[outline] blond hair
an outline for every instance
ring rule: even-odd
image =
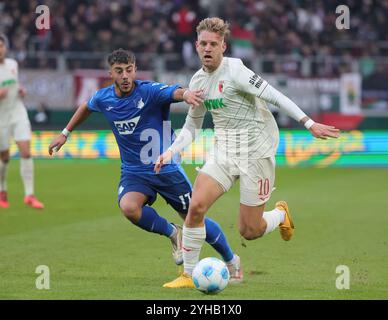
[[[196,29],[198,36],[202,31],[206,31],[213,32],[217,33],[223,37],[227,37],[228,36],[230,32],[229,27],[229,23],[224,21],[223,19],[217,17],[214,17],[210,18],[206,18],[199,22]]]

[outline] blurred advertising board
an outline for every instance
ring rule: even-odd
[[[281,130],[280,135],[280,141],[277,154],[277,165],[290,167],[305,166],[321,167],[336,166],[342,167],[353,166],[388,167],[388,131],[355,131],[343,132],[339,139],[322,140],[313,138],[308,132],[296,130]],[[57,154],[52,158],[47,153],[48,145],[58,132],[47,131],[33,132],[32,143],[32,155],[37,158],[66,159],[119,159],[119,153],[114,136],[110,131],[74,131],[69,140]],[[184,164],[203,165],[206,156],[213,144],[214,134],[212,129],[206,129],[201,131],[195,142],[182,153],[182,160]],[[16,145],[12,143],[11,152],[12,157],[18,157]]]

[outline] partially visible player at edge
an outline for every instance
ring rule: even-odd
[[[174,85],[170,86],[150,81],[142,81],[136,80],[136,64],[134,54],[120,48],[109,55],[108,60],[110,67],[109,73],[114,82],[111,86],[98,90],[87,103],[81,104],[60,135],[52,141],[49,147],[49,154],[59,150],[66,142],[69,134],[93,112],[101,112],[108,121],[115,136],[120,151],[121,161],[121,177],[118,190],[118,200],[120,209],[126,218],[139,227],[147,231],[160,234],[170,238],[173,248],[173,257],[177,265],[183,263],[181,242],[182,236],[181,227],[169,222],[158,214],[151,206],[159,193],[179,214],[183,220],[186,216],[192,191],[192,186],[183,169],[175,160],[163,169],[159,175],[155,174],[153,170],[157,157],[170,146],[171,142],[167,145],[163,145],[166,135],[173,141],[174,135],[171,127],[164,128],[169,118],[170,104],[174,102],[183,101],[192,105],[199,105],[202,101],[200,90],[192,91]],[[214,247],[224,259],[232,275],[232,281],[237,283],[242,281],[242,271],[240,265],[240,258],[233,253],[220,226],[214,220],[206,219],[205,223],[207,227],[206,241]],[[149,157],[149,151],[155,147],[157,151]]]
[[[19,84],[18,77],[18,63],[15,59],[6,58],[8,41],[5,35],[0,34],[0,208],[9,208],[9,203],[7,193],[6,177],[7,169],[10,158],[10,154],[9,150],[11,137],[14,139],[18,148],[20,157],[20,172],[24,187],[24,203],[36,209],[43,209],[44,205],[34,196],[34,175],[33,160],[30,149],[31,135],[31,127],[27,112],[24,106],[22,99],[27,93],[25,89]]]
[[[158,158],[154,171],[159,172],[163,164],[168,163],[173,155],[179,152],[193,141],[196,131],[202,127],[203,119],[207,109],[211,112],[215,127],[215,152],[206,162],[196,178],[193,190],[193,195],[183,229],[183,247],[184,273],[172,282],[164,284],[169,288],[194,287],[191,277],[192,271],[199,258],[206,232],[204,221],[205,214],[216,200],[229,190],[238,177],[240,181],[239,233],[247,240],[253,240],[269,233],[279,227],[282,239],[289,241],[293,235],[294,227],[287,203],[283,201],[276,202],[274,210],[264,212],[265,204],[270,198],[275,179],[275,156],[279,139],[279,133],[277,125],[265,102],[271,103],[305,126],[315,137],[325,139],[329,137],[338,138],[339,130],[331,126],[315,123],[293,102],[244,65],[240,59],[223,57],[226,48],[225,37],[229,32],[229,25],[221,19],[216,17],[202,20],[197,27],[196,49],[203,67],[193,75],[189,86],[190,90],[204,89],[206,99],[202,105],[190,107],[184,126],[175,141],[168,150]],[[246,143],[245,149],[240,146]],[[243,138],[239,140],[239,133]],[[246,154],[245,160],[242,154]]]

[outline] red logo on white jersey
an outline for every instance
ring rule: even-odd
[[[222,93],[223,92],[224,80],[223,80],[219,81],[219,83],[218,88],[220,93]]]

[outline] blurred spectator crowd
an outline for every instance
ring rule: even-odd
[[[70,68],[92,67],[102,67],[102,60],[98,53],[105,54],[119,47],[130,49],[137,54],[141,68],[151,68],[154,55],[166,57],[167,67],[174,70],[186,69],[195,69],[198,65],[194,45],[196,37],[195,27],[199,20],[209,16],[219,16],[231,23],[231,32],[227,54],[242,58],[250,67],[257,57],[262,61],[261,72],[285,72],[291,74],[301,73],[303,60],[312,59],[310,74],[328,76],[335,75],[349,68],[349,61],[357,60],[361,72],[366,76],[374,72],[378,66],[376,57],[387,57],[388,47],[388,0],[251,0],[196,0],[192,1],[176,0],[71,0],[55,1],[0,0],[0,31],[8,35],[13,53],[22,66],[44,68],[56,67],[57,59],[50,60],[49,52],[76,52],[76,58],[84,55],[85,59],[73,59]],[[39,30],[35,27],[36,7],[41,4],[48,5],[51,17],[49,30]],[[348,5],[350,12],[350,29],[338,30],[335,23],[338,16],[335,8],[340,4]],[[328,56],[336,57],[334,62],[328,63]],[[279,56],[285,57],[278,64]],[[99,58],[93,59],[93,52]],[[387,64],[382,64],[382,68],[387,68]]]

